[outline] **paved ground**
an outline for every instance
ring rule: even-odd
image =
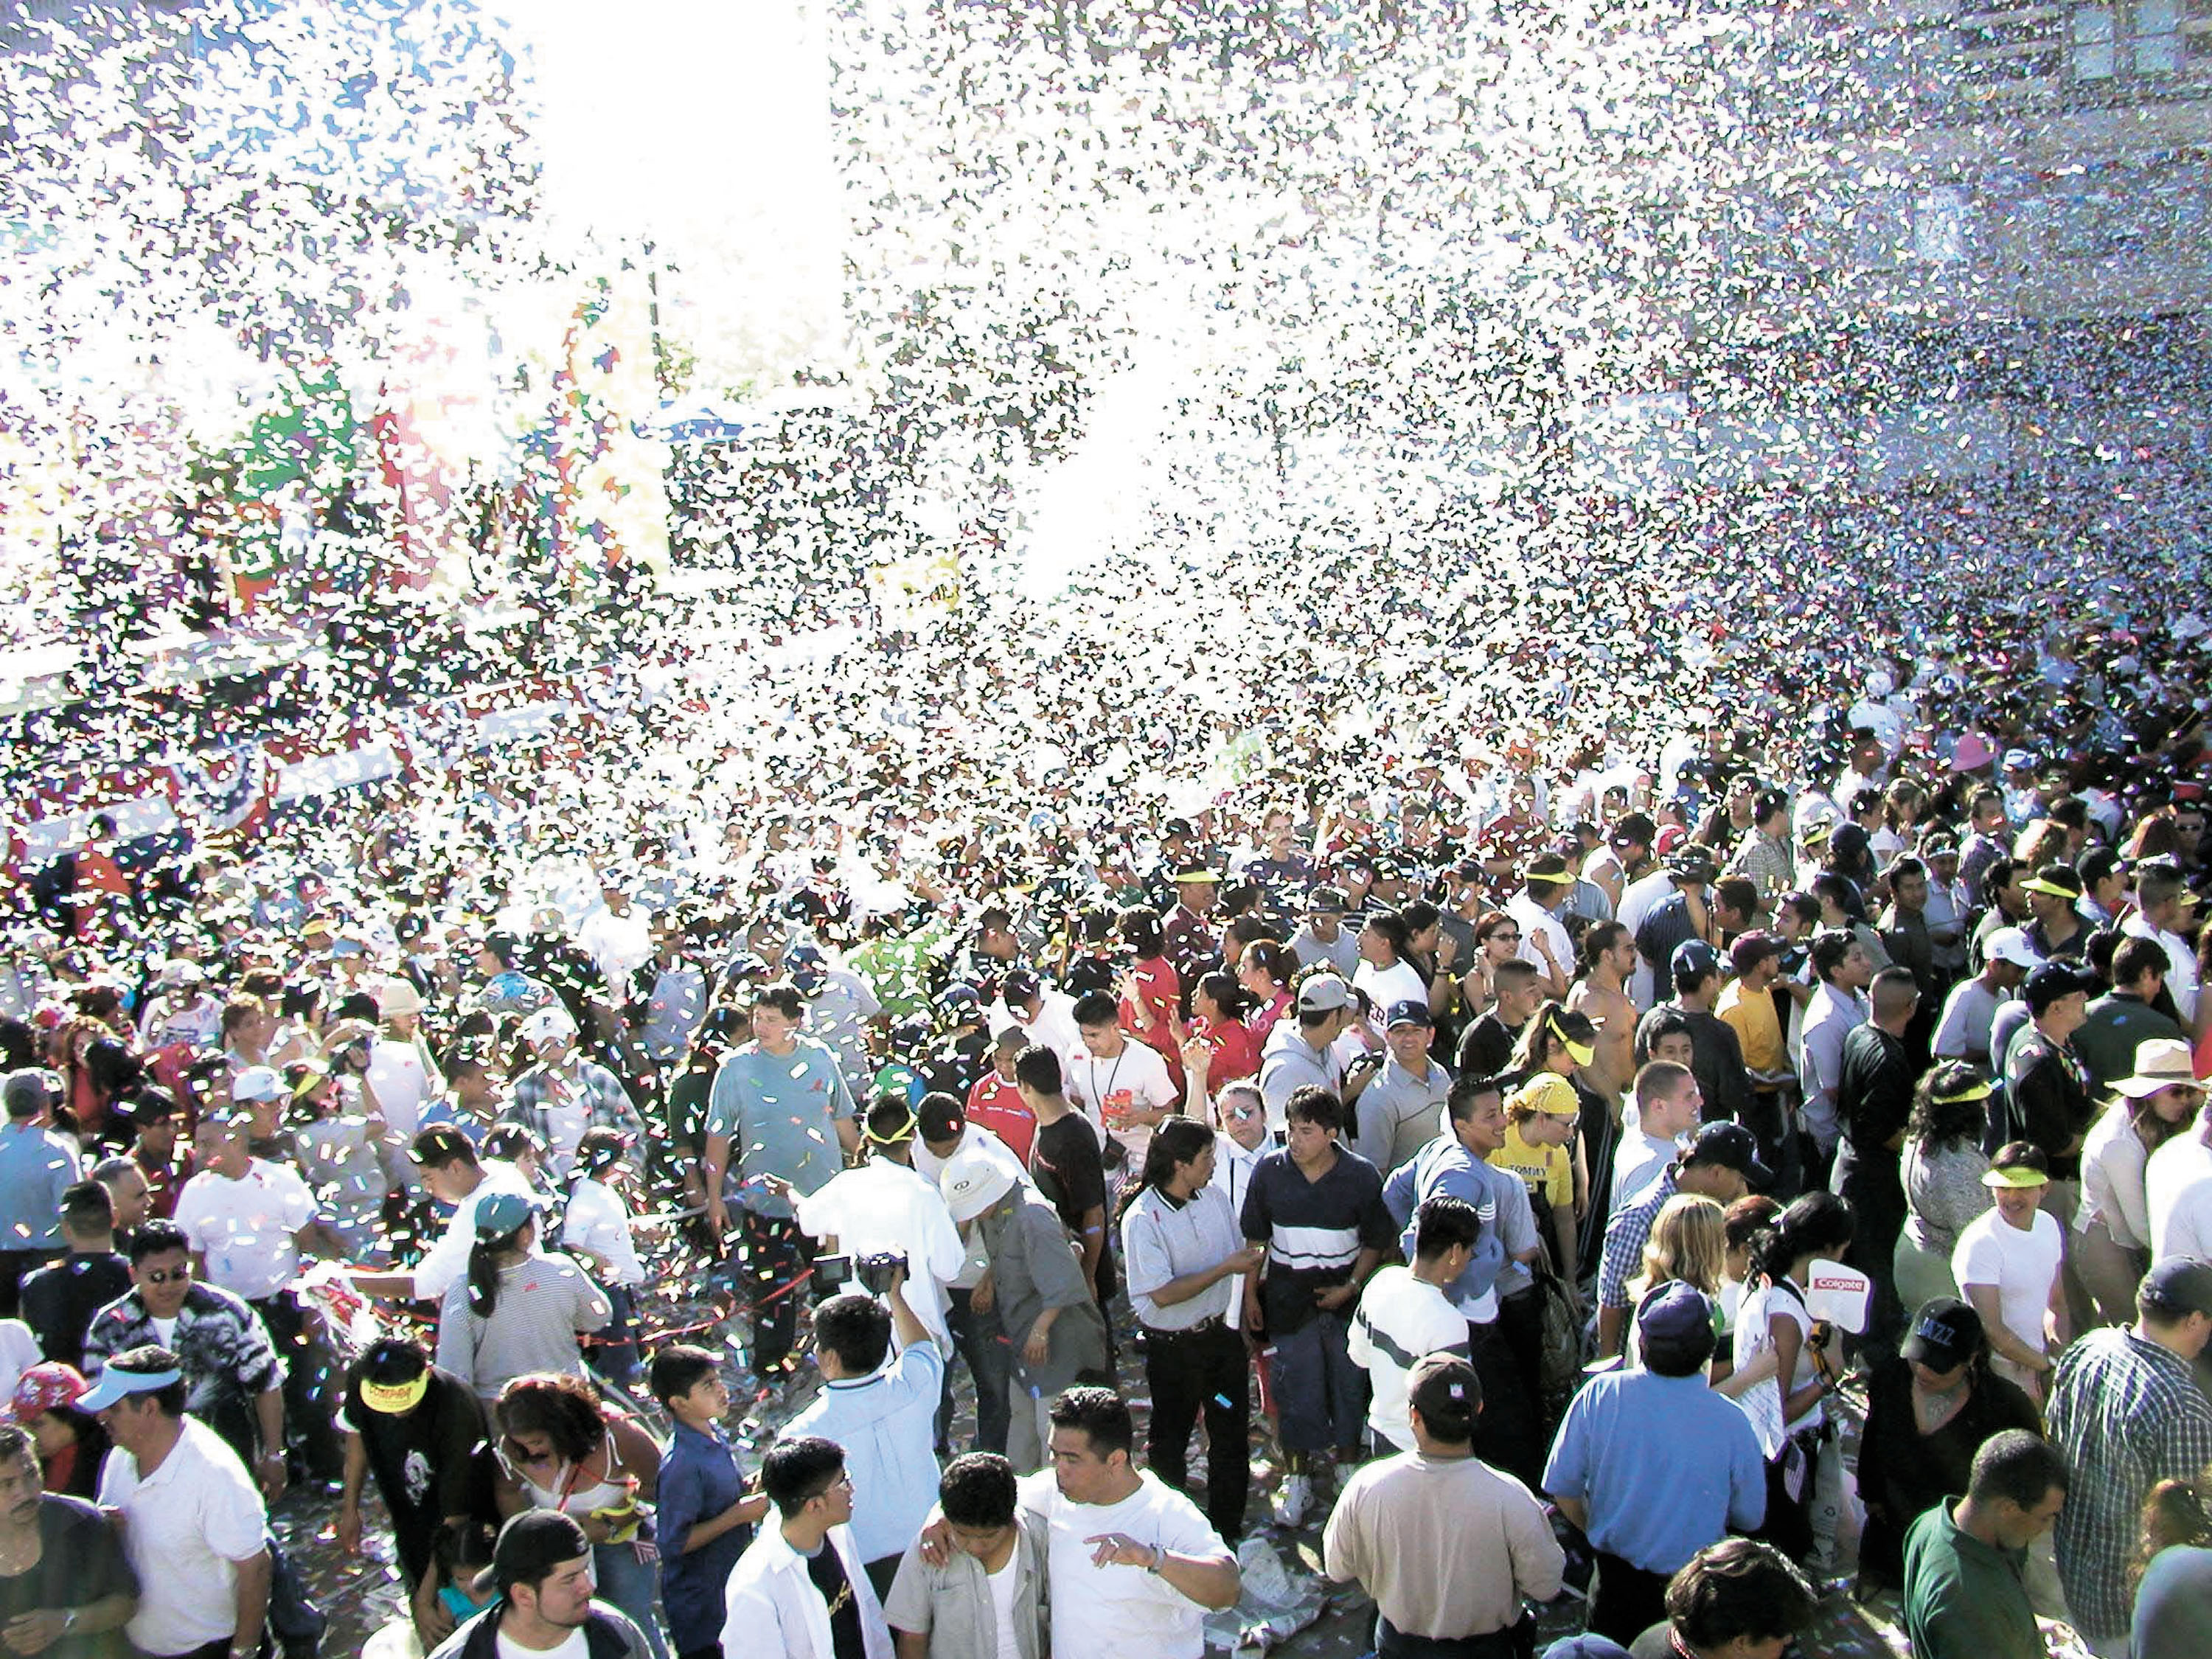
[[[380,1540],[381,1510],[371,1496],[363,1556],[346,1559],[338,1552],[334,1533],[335,1498],[320,1491],[300,1490],[289,1494],[276,1514],[278,1530],[307,1577],[310,1590],[332,1620],[323,1652],[331,1659],[360,1654],[369,1659],[406,1659],[418,1652],[409,1632],[379,1631],[403,1616],[404,1599],[388,1546]],[[1831,1593],[1824,1603],[1820,1624],[1802,1645],[1809,1659],[1887,1659],[1908,1653],[1890,1602],[1865,1609],[1841,1593]],[[1326,1609],[1317,1621],[1273,1650],[1291,1659],[1352,1659],[1371,1650],[1372,1606],[1354,1587],[1328,1587]],[[730,1373],[735,1397],[756,1399],[756,1413],[743,1432],[763,1442],[809,1398],[815,1385],[810,1368],[804,1381],[775,1396],[753,1396],[747,1378],[733,1363]],[[1320,1581],[1320,1529],[1317,1522],[1290,1534],[1268,1525],[1260,1528],[1289,1569],[1312,1581]],[[1571,1591],[1541,1613],[1540,1627],[1545,1643],[1582,1629],[1582,1601]],[[1253,1514],[1256,1524],[1264,1519],[1277,1472],[1255,1434]],[[973,1433],[972,1395],[963,1369],[955,1386],[960,1408],[954,1431],[956,1443]],[[1150,1403],[1139,1396],[1133,1402],[1140,1428]],[[1203,1457],[1194,1460],[1194,1480],[1202,1480]]]

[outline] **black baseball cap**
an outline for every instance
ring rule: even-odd
[[[1967,1303],[1955,1298],[1937,1297],[1924,1304],[1915,1316],[1911,1331],[1899,1346],[1899,1354],[1908,1361],[1921,1364],[1939,1373],[1948,1371],[1972,1358],[1985,1344],[1985,1328],[1978,1313]]]
[[[1773,1174],[1757,1157],[1757,1140],[1745,1127],[1731,1121],[1718,1121],[1701,1126],[1680,1162],[1684,1168],[1716,1164],[1735,1170],[1754,1184],[1771,1184]]]
[[[553,1568],[589,1555],[592,1547],[579,1523],[570,1516],[557,1510],[532,1509],[514,1515],[501,1527],[494,1547],[490,1576],[502,1595],[519,1583],[535,1583]]]
[[[1385,1026],[1393,1028],[1402,1025],[1433,1026],[1433,1019],[1429,1006],[1425,1000],[1418,999],[1405,999],[1389,1005]]]

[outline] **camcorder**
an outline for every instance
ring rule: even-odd
[[[902,1252],[881,1252],[853,1256],[838,1253],[817,1257],[812,1272],[813,1297],[817,1303],[855,1287],[871,1295],[881,1295],[890,1289],[896,1279],[908,1269],[908,1259]]]

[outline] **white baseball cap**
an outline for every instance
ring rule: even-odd
[[[1015,1184],[1016,1176],[1010,1165],[992,1156],[988,1149],[972,1143],[960,1147],[946,1163],[939,1176],[939,1189],[955,1223],[969,1221],[997,1204]]]
[[[2015,927],[1998,929],[1992,932],[1985,945],[1985,956],[1990,958],[2002,960],[2031,970],[2045,965],[2046,959],[2034,949],[2023,929]]]

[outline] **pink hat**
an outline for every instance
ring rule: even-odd
[[[23,1371],[9,1407],[9,1416],[17,1424],[27,1424],[48,1410],[73,1407],[90,1391],[91,1384],[76,1369],[64,1363],[48,1361],[36,1364]]]
[[[1952,762],[1952,769],[1957,773],[1977,770],[1990,764],[1995,757],[1995,752],[1986,739],[1978,733],[1970,731],[1961,736],[1955,747]]]

